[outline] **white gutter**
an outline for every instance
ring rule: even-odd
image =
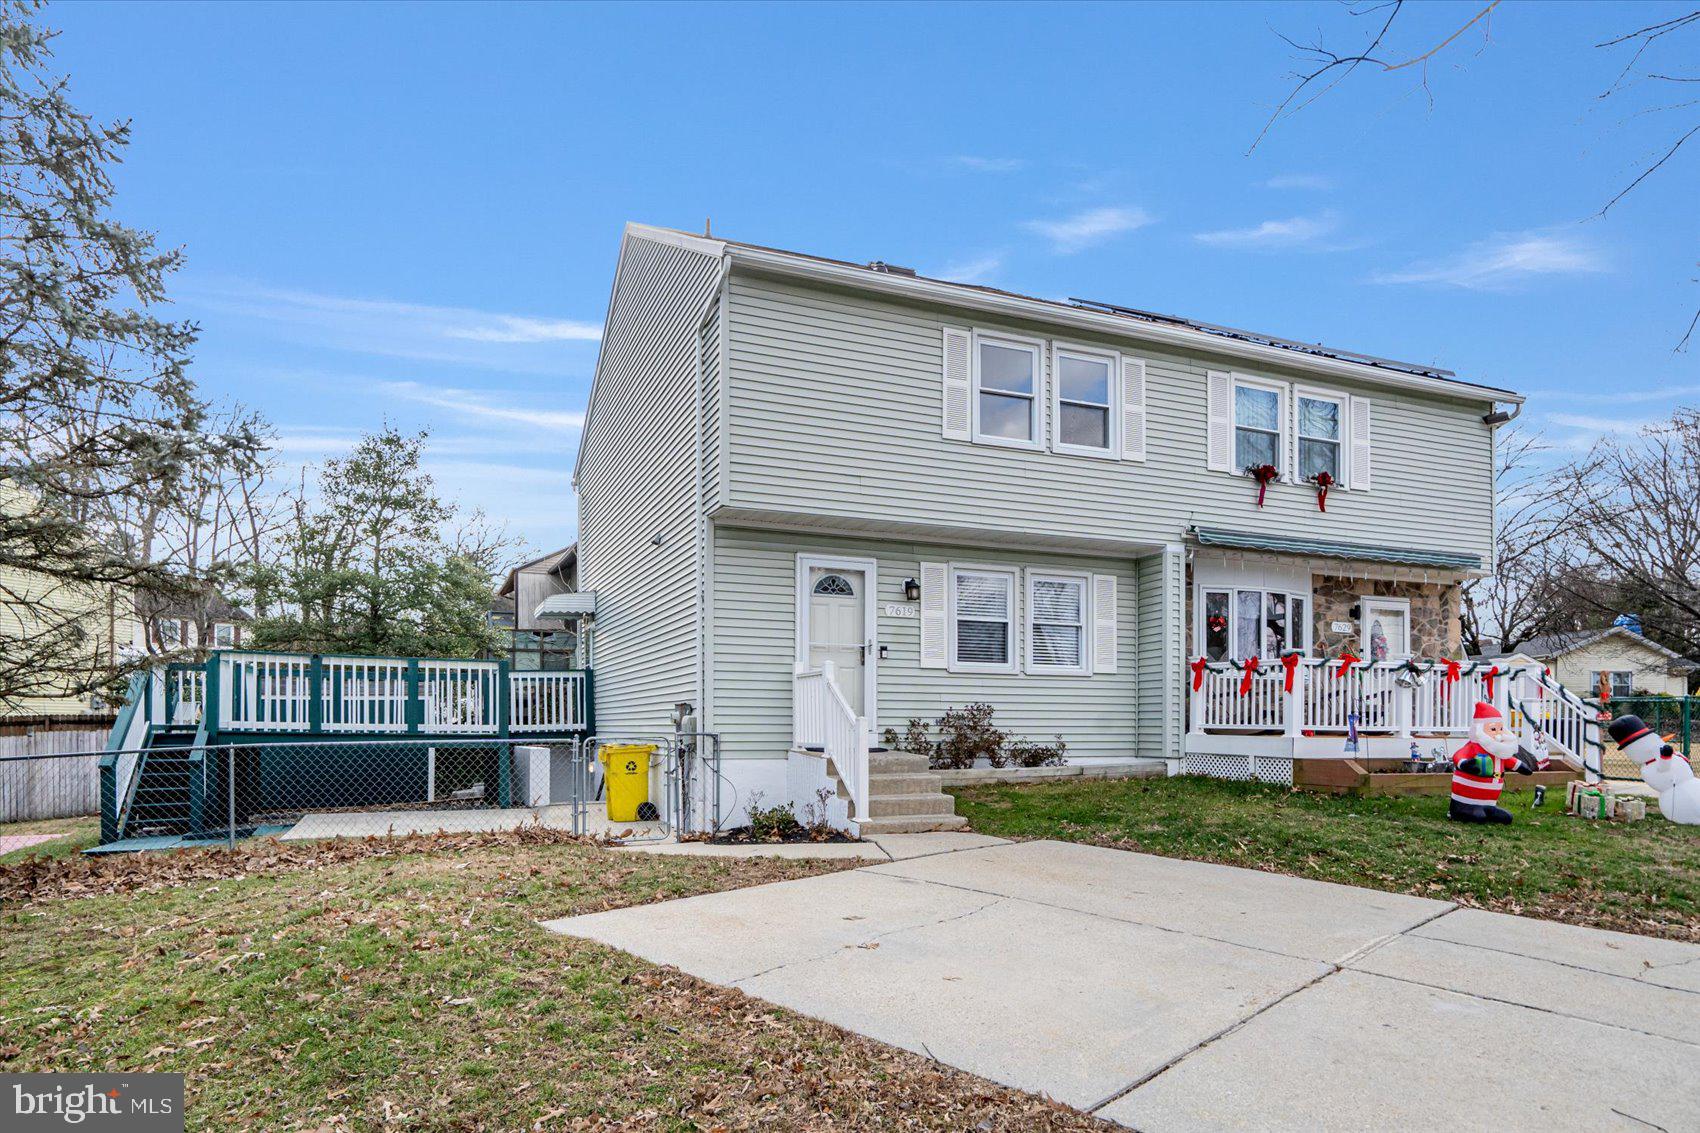
[[[1519,393],[1461,380],[1427,377],[1255,343],[1238,341],[1036,299],[987,292],[924,278],[878,272],[866,268],[818,260],[728,243],[725,251],[732,260],[771,273],[823,281],[858,289],[1087,329],[1117,337],[1137,339],[1188,350],[1198,350],[1382,386],[1424,391],[1450,397],[1521,404],[1525,399]]]

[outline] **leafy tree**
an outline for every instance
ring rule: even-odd
[[[388,427],[364,438],[348,456],[327,462],[314,494],[297,499],[295,520],[277,564],[254,567],[247,580],[258,617],[250,632],[258,647],[374,655],[469,656],[494,648],[498,638],[487,620],[495,559],[510,547],[501,535],[492,537],[478,515],[450,539],[443,534],[457,510],[438,496],[433,478],[421,469],[426,434],[406,435]]]
[[[153,235],[122,224],[112,214],[114,190],[108,171],[129,141],[128,123],[98,124],[70,104],[64,79],[48,72],[53,33],[32,23],[37,5],[0,3],[0,581],[0,706],[27,696],[79,693],[113,678],[113,631],[132,587],[167,593],[183,584],[181,572],[118,541],[100,521],[124,500],[176,480],[186,465],[217,449],[251,445],[246,435],[211,437],[186,369],[197,328],[155,314],[181,253],[157,249]]]

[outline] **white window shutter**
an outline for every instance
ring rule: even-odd
[[[1289,482],[1299,482],[1298,437],[1298,411],[1299,397],[1296,391],[1289,390],[1284,394],[1285,400],[1284,408],[1286,423],[1285,432],[1284,479]]]
[[[942,391],[943,397],[942,432],[945,439],[972,440],[972,414],[971,409],[972,387],[971,366],[972,334],[966,329],[946,327],[943,331]]]
[[[1372,472],[1372,442],[1371,403],[1369,399],[1354,396],[1349,399],[1350,433],[1350,450],[1346,481],[1346,486],[1353,490],[1367,490],[1371,488]]]
[[[1146,457],[1146,370],[1144,360],[1125,357],[1120,358],[1121,374],[1121,459],[1131,461],[1144,461]]]
[[[1115,575],[1095,574],[1092,578],[1092,672],[1097,673],[1115,673],[1117,665],[1117,580]]]
[[[1207,391],[1207,466],[1209,470],[1231,472],[1233,446],[1232,411],[1232,378],[1227,372],[1209,371],[1206,376]]]
[[[946,563],[920,563],[921,600],[920,619],[920,651],[919,663],[921,668],[946,668],[948,664],[948,589],[949,571]]]

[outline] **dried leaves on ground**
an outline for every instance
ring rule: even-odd
[[[100,861],[59,874],[37,868],[22,903],[0,916],[0,1070],[171,1070],[187,1074],[189,1129],[273,1130],[396,1128],[424,1130],[1045,1130],[1108,1129],[1088,1117],[593,943],[546,932],[537,920],[843,869],[843,863],[684,857],[621,852],[540,831],[530,836],[489,835],[278,845],[130,860],[147,878],[133,886]]]

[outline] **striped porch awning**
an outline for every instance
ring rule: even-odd
[[[1480,571],[1483,566],[1481,556],[1470,553],[1386,546],[1265,534],[1259,534],[1193,526],[1188,533],[1198,545],[1244,550],[1464,571]]]

